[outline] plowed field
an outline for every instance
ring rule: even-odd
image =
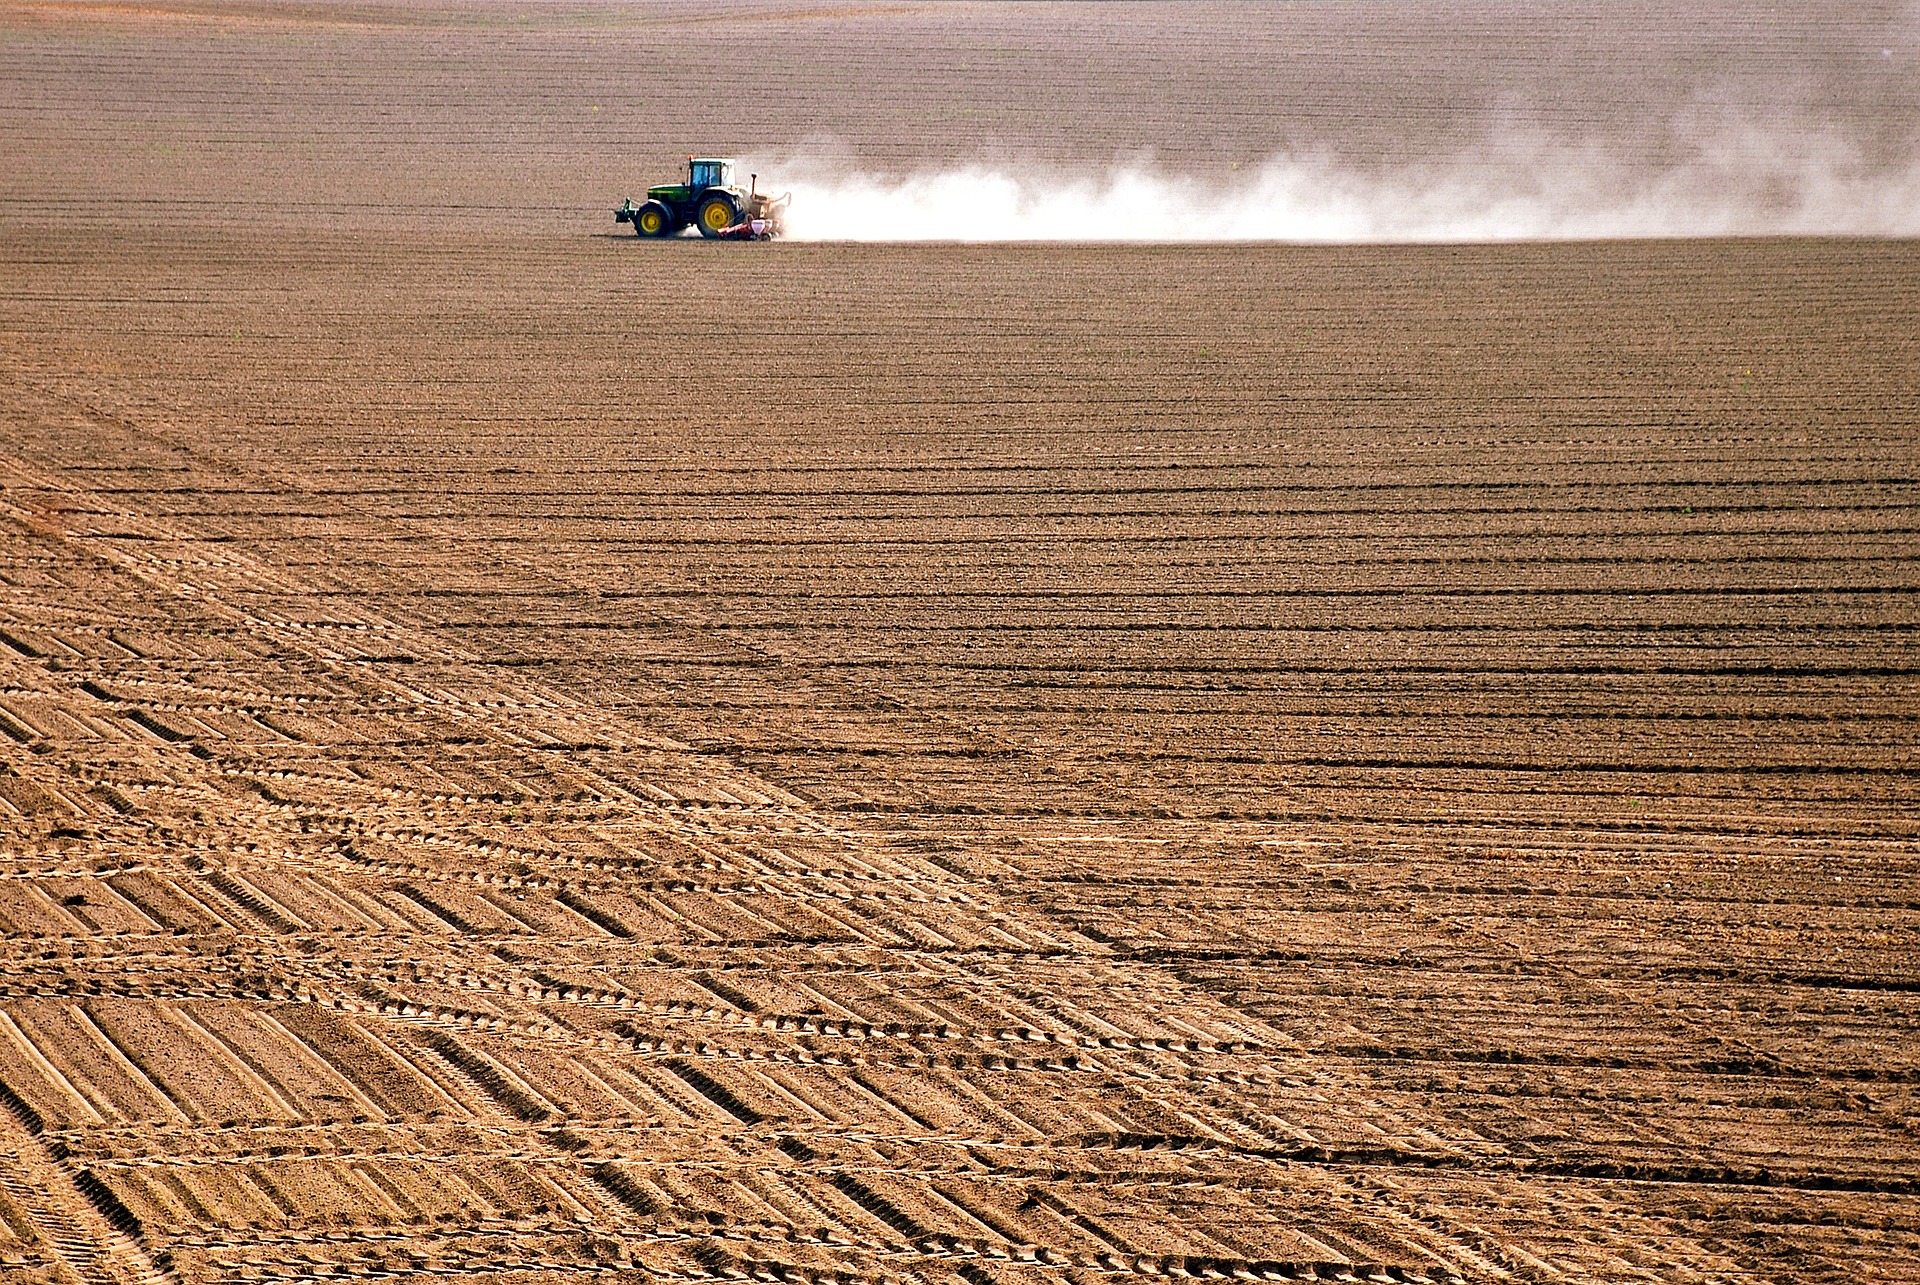
[[[605,212],[655,161],[621,153],[651,108],[609,90],[785,58],[745,118],[779,145],[825,130],[872,145],[937,97],[920,71],[954,65],[935,142],[1036,131],[1031,60],[1105,32],[1073,73],[1112,100],[1145,83],[1142,135],[1087,133],[1092,151],[1186,138],[1232,87],[1223,35],[1250,20],[1256,53],[1317,22],[1344,58],[1379,34],[1365,6],[635,12],[623,26],[561,10],[231,6],[200,11],[0,6],[0,626],[0,1280],[100,1285],[424,1279],[1030,1283],[1155,1278],[1724,1282],[1920,1279],[1920,247],[1902,242],[1779,240],[1424,248],[718,245],[616,238]],[[1413,5],[1387,62],[1440,68],[1445,15]],[[1259,82],[1246,120],[1349,91]],[[555,120],[594,99],[627,123],[600,137]]]

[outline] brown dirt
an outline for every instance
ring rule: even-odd
[[[535,162],[487,215],[453,226],[433,206],[469,159],[512,150],[532,71],[688,38],[711,60],[806,28],[842,60],[788,73],[822,102],[835,67],[902,69],[1031,24],[1166,22],[1171,11],[933,10],[761,17],[650,9],[617,30],[544,11],[235,6],[167,17],[112,7],[0,9],[22,97],[0,99],[21,143],[0,209],[0,1157],[0,1278],[71,1283],[459,1276],[1026,1282],[1148,1276],[1704,1281],[1919,1280],[1919,871],[1920,254],[1911,243],[1784,241],[1401,249],[640,245],[537,195],[571,136],[531,125]],[[633,181],[592,147],[552,190],[605,207]],[[321,89],[381,147],[301,125]],[[410,142],[379,134],[392,101],[449,112]],[[220,72],[272,60],[293,87],[216,93]],[[1224,11],[1192,9],[1183,57],[1204,65]],[[948,88],[979,119],[999,71]],[[95,197],[157,187],[153,218]],[[291,180],[294,205],[254,218],[253,200]],[[487,112],[445,106],[478,84]]]

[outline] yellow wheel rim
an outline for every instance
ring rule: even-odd
[[[704,223],[710,229],[717,232],[722,230],[731,225],[732,220],[729,210],[723,202],[715,201],[707,206],[704,212]]]
[[[646,211],[641,216],[641,230],[649,235],[657,234],[662,229],[663,219],[657,211]]]

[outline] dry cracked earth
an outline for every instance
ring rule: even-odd
[[[1023,60],[1111,24],[1076,73],[1111,93],[1154,58],[1180,72],[1144,99],[1167,147],[1211,120],[1298,111],[1277,81],[1241,114],[1206,112],[1170,85],[1227,94],[1219,36],[1248,10],[1163,6],[569,10],[315,6],[0,6],[0,581],[0,1281],[73,1285],[480,1279],[1012,1285],[1146,1278],[1432,1282],[1920,1281],[1920,249],[1903,242],[1779,240],[1428,248],[648,245],[617,237],[603,210],[643,178],[644,101],[572,134],[549,110],[743,59],[766,77],[756,127],[875,140],[921,100],[959,105],[931,131],[1032,129]],[[1274,47],[1367,12],[1336,4],[1261,11]],[[1447,10],[1427,4],[1393,52],[1443,74]]]

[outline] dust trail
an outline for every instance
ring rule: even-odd
[[[1514,131],[1448,159],[1373,174],[1323,156],[1282,156],[1196,176],[1141,161],[1065,178],[1037,169],[972,164],[886,177],[817,158],[765,158],[754,166],[794,192],[788,232],[795,239],[820,241],[1443,242],[1794,234],[1920,236],[1920,160],[1874,163],[1842,137],[1746,129],[1718,132],[1659,164],[1601,145],[1578,145]]]

